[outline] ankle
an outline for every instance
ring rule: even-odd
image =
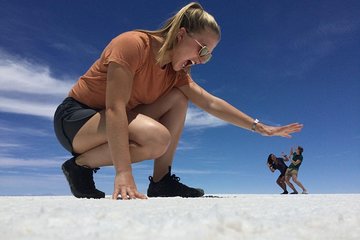
[[[153,182],[156,183],[160,182],[166,178],[166,177],[171,175],[171,166],[169,166],[167,170],[163,171],[159,172],[161,171],[154,171],[154,173],[152,179]]]
[[[154,183],[158,183],[163,181],[165,179],[167,179],[165,178],[169,175],[168,173],[164,175],[160,175],[160,178],[159,175],[155,175],[154,173],[154,176],[152,178],[152,182]]]
[[[91,166],[83,160],[85,159],[83,158],[82,158],[79,156],[77,157],[76,157],[74,161],[77,166],[82,167],[89,169],[93,169],[96,168]]]

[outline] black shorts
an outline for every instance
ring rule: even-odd
[[[61,145],[67,150],[75,156],[77,155],[73,150],[72,143],[75,136],[79,130],[90,118],[96,114],[100,110],[93,109],[84,104],[77,101],[71,97],[67,97],[58,107],[54,115],[54,128],[56,136]]]

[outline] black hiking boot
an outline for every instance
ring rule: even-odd
[[[178,197],[176,196],[187,198],[201,197],[205,194],[203,189],[196,188],[192,188],[180,183],[180,178],[175,175],[176,174],[171,175],[171,167],[169,167],[169,172],[158,182],[154,182],[152,177],[150,175],[149,177],[150,183],[147,192],[147,196],[150,197]]]
[[[288,194],[288,191],[286,189],[285,191],[280,194]]]
[[[62,170],[70,186],[71,191],[74,196],[78,198],[93,198],[97,199],[105,197],[105,193],[96,189],[95,184],[93,178],[93,172],[95,172],[99,169],[92,169],[80,166],[75,163],[75,156],[65,162],[62,166]]]

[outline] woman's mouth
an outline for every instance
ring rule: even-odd
[[[182,67],[183,69],[190,66],[195,64],[195,62],[191,60],[189,60],[185,61],[182,65]]]

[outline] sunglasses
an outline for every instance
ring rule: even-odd
[[[208,62],[209,62],[212,56],[212,54],[209,50],[207,46],[203,45],[197,40],[191,36],[191,34],[189,34],[189,35],[201,48],[198,53],[198,54],[202,61],[200,62],[204,64]]]

